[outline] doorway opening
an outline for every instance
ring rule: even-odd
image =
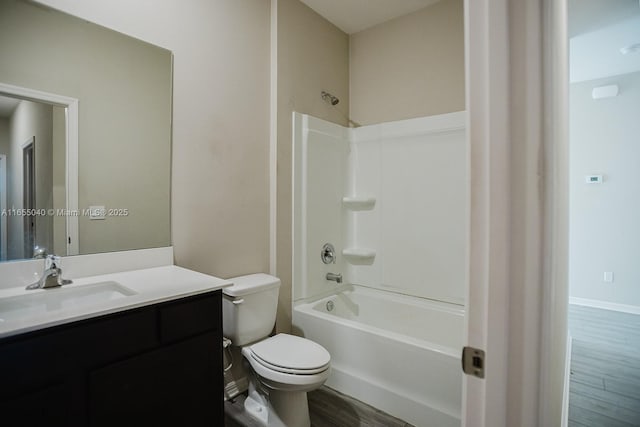
[[[34,212],[36,207],[36,190],[35,182],[36,178],[35,173],[36,168],[35,163],[35,137],[31,137],[22,147],[23,169],[23,186],[24,228],[24,239],[23,258],[31,258],[35,247],[36,225],[36,216]]]
[[[571,342],[568,420],[569,425],[593,426],[640,425],[640,356],[636,353],[640,345],[640,292],[637,284],[640,278],[637,256],[640,251],[640,226],[637,222],[640,206],[637,201],[640,190],[640,172],[637,167],[637,159],[640,154],[637,136],[640,131],[637,116],[640,109],[640,55],[634,52],[634,45],[640,46],[640,6],[637,1],[627,0],[612,2],[603,0],[586,2],[568,0],[569,87],[569,160],[567,164],[569,180],[569,285],[568,330]]]

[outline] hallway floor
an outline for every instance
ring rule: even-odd
[[[569,332],[572,338],[571,371],[569,409],[569,427],[621,427],[640,426],[640,315],[636,315],[576,305],[569,305]]]

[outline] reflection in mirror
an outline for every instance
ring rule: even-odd
[[[0,95],[17,97],[0,119],[0,207],[5,213],[0,224],[0,259],[5,260],[32,258],[39,250],[60,255],[93,253],[170,246],[170,186],[172,54],[166,50],[57,11],[23,0],[0,0],[0,87],[15,87],[77,100],[77,126],[70,128],[64,104],[29,95],[16,95],[0,89]],[[18,119],[31,110],[47,118],[49,129],[41,136],[35,130],[17,129]],[[40,215],[31,216],[6,215],[32,205]],[[67,145],[70,132],[77,134],[77,150],[74,155]],[[69,170],[76,162],[76,175],[69,177]],[[32,151],[27,147],[29,138],[33,139]],[[73,199],[76,209],[68,209]]]
[[[55,253],[66,254],[65,239],[66,233],[63,215],[55,215],[55,212],[62,212],[66,206],[66,198],[64,169],[65,163],[65,112],[62,107],[4,96],[0,96],[0,155],[4,159],[0,165],[0,202],[2,209],[0,231],[0,259],[7,260],[33,257],[35,248],[46,248]]]

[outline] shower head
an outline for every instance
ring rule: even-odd
[[[339,103],[339,99],[336,97],[325,91],[322,91],[321,94],[322,99],[327,102],[328,102],[333,106],[337,105]]]

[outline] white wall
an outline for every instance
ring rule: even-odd
[[[269,2],[265,0],[168,0],[159,2],[150,0],[114,0],[107,2],[99,0],[39,0],[45,4],[107,27],[171,50],[174,54],[173,93],[173,125],[171,205],[171,224],[176,264],[222,277],[269,270],[268,242],[269,234],[268,183],[269,155]]]
[[[421,297],[464,305],[467,290],[468,202],[468,178],[465,129],[465,112],[448,114],[361,127],[353,130],[352,156],[353,196],[376,197],[376,204],[372,210],[352,212],[353,231],[348,246],[376,251],[375,261],[370,265],[351,264],[347,271],[351,282]]]
[[[310,116],[296,113],[294,120],[294,195],[293,292],[293,301],[332,292],[338,283],[326,280],[326,273],[342,273],[346,280],[345,262],[341,253],[348,233],[342,203],[342,199],[346,192],[348,177],[349,135],[348,128]],[[330,243],[334,246],[336,254],[336,263],[324,264],[319,256],[325,243]]]
[[[466,113],[460,112],[441,115],[349,129],[312,117],[296,115],[295,125],[294,210],[294,300],[317,296],[331,291],[337,284],[324,280],[327,272],[342,273],[346,282],[426,298],[464,305],[467,287],[468,205],[468,180],[465,126]],[[374,198],[376,203],[363,210],[350,208],[341,201],[344,196]],[[322,245],[328,242],[335,245],[337,256],[336,264],[324,265],[319,258]],[[356,255],[375,251],[375,257],[363,258]],[[355,251],[356,256],[342,254],[343,249]]]
[[[570,92],[570,297],[580,298],[630,306],[640,307],[640,266],[637,261],[640,250],[640,170],[639,164],[640,152],[638,109],[640,105],[640,72],[620,76],[572,84]],[[617,97],[597,100],[590,98],[593,87],[617,83],[621,91]],[[605,181],[601,184],[585,184],[585,175],[602,175]],[[604,271],[613,272],[613,283],[605,283],[603,277]]]

